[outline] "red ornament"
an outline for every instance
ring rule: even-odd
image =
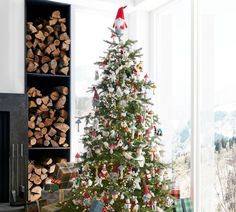
[[[107,173],[106,165],[103,165],[103,167],[101,171],[101,177],[104,178],[106,177],[108,172]]]
[[[94,94],[93,99],[95,100],[99,100],[99,95],[95,87],[93,87]]]
[[[76,159],[79,159],[81,157],[79,153],[78,152],[75,156]]]
[[[147,74],[145,74],[144,78],[146,81],[149,77]]]
[[[139,114],[136,115],[139,123],[143,123],[143,117]]]
[[[53,179],[52,178],[51,183],[55,184],[59,184],[58,185],[62,183],[62,180],[58,179]]]
[[[146,134],[149,135],[150,135],[152,131],[149,129],[147,131],[146,129]]]
[[[121,140],[122,138],[122,136],[120,135],[118,135],[118,140]]]

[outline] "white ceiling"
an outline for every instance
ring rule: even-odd
[[[169,2],[174,0],[50,0],[59,2],[68,3],[77,6],[91,8],[103,10],[115,10],[120,7],[124,5],[127,5],[126,13],[128,13],[132,12],[136,10],[140,10],[149,11],[153,10]]]

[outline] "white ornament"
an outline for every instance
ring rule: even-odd
[[[140,167],[144,167],[145,162],[145,158],[142,153],[142,149],[140,146],[137,150],[137,157],[134,159],[137,160]]]
[[[118,97],[122,97],[123,95],[123,93],[120,87],[117,87],[116,93]]]
[[[108,87],[108,91],[111,93],[115,92],[114,91],[114,88],[112,87]]]
[[[98,129],[99,124],[99,120],[96,118],[95,118],[93,123],[93,127],[94,129]]]
[[[94,183],[95,186],[100,185],[102,187],[103,187],[102,180],[101,178],[97,176],[95,180],[95,185]]]
[[[127,105],[127,101],[125,100],[121,100],[119,103],[121,107],[126,107]]]
[[[126,159],[130,160],[134,157],[132,157],[132,153],[130,152],[125,152],[124,150],[123,155]]]
[[[89,179],[87,183],[87,187],[88,185],[89,187],[92,186],[93,182]]]
[[[140,183],[141,181],[140,177],[138,177],[134,179],[134,189],[142,190],[141,189]]]
[[[109,132],[107,131],[102,131],[102,133],[104,137],[108,137],[109,136]]]
[[[128,89],[126,89],[123,91],[125,95],[128,95],[130,92],[130,90]]]
[[[110,74],[109,77],[113,83],[114,82],[116,81],[116,76],[115,72],[111,72],[111,76]]]
[[[131,211],[130,208],[131,210],[131,205],[129,197],[128,199],[127,197],[126,202],[124,206],[125,209],[127,209],[127,211]]]

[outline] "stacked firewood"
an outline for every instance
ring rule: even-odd
[[[52,158],[48,158],[39,163],[35,163],[35,161],[29,161],[28,166],[28,199],[29,201],[33,201],[37,200],[41,198],[41,192],[45,184],[51,183],[55,170],[56,166],[55,163],[58,162],[67,162],[67,159],[58,159],[53,160]]]
[[[26,65],[27,72],[33,73],[32,72],[48,74],[56,74],[69,75],[69,63],[70,59],[67,52],[69,51],[70,47],[70,40],[69,36],[67,32],[66,20],[65,18],[61,18],[60,11],[54,11],[51,16],[49,21],[42,19],[37,20],[36,24],[32,22],[27,22],[27,26],[26,45],[27,46]]]
[[[70,145],[66,142],[67,140],[67,133],[70,127],[66,122],[68,118],[68,112],[64,109],[67,100],[67,96],[69,92],[68,88],[64,86],[59,86],[54,88],[53,88],[51,92],[47,95],[43,95],[40,90],[39,90],[34,87],[29,88],[27,93],[29,100],[29,112],[28,129],[29,147],[39,146],[50,147],[67,147]]]

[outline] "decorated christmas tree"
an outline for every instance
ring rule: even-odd
[[[153,113],[151,100],[148,96],[153,92],[156,86],[143,71],[143,66],[140,60],[141,56],[140,49],[133,49],[135,41],[122,39],[123,32],[127,26],[124,19],[123,9],[126,7],[121,7],[118,11],[114,26],[115,30],[111,30],[113,41],[106,41],[109,46],[105,55],[97,64],[101,70],[95,72],[95,78],[99,82],[90,89],[94,92],[93,101],[93,110],[88,116],[84,117],[86,121],[85,133],[82,139],[86,150],[85,154],[81,158],[81,172],[72,190],[70,199],[62,204],[63,211],[90,211],[92,203],[97,203],[104,206],[102,211],[114,211],[118,212],[127,211],[168,211],[170,208],[170,202],[168,184],[166,177],[166,166],[162,161],[163,150],[159,138],[162,133],[159,128],[158,117]]]

